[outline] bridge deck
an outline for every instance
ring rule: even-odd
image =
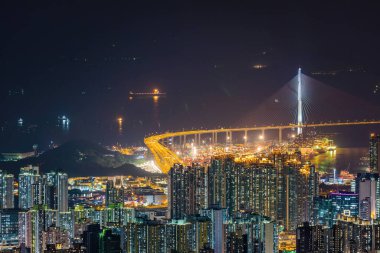
[[[160,142],[161,140],[174,137],[192,135],[208,134],[219,133],[236,132],[255,131],[276,130],[291,129],[299,127],[295,124],[291,124],[287,125],[265,126],[261,126],[238,128],[226,128],[203,130],[195,130],[175,132],[169,132],[161,134],[150,136],[144,139],[144,142],[153,155],[157,166],[160,168],[163,173],[168,173],[171,167],[175,163],[182,163],[182,160],[171,150]],[[306,124],[301,127],[305,128],[333,127],[342,126],[350,126],[365,125],[380,124],[380,120],[378,121],[372,120],[374,121],[366,121],[344,122],[334,122],[318,123]]]

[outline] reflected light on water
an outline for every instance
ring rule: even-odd
[[[361,163],[361,158],[368,155],[368,148],[337,148],[337,151],[330,151],[317,155],[311,159],[311,163],[312,163],[317,167],[319,171],[324,172],[331,172],[335,169],[338,171],[347,170],[351,173],[355,173],[362,172],[366,171],[366,166]]]
[[[124,118],[120,117],[117,119],[118,125],[118,130],[119,134],[122,134],[123,130],[123,119]]]

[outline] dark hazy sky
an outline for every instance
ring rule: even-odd
[[[379,6],[369,1],[305,1],[301,4],[290,1],[280,3],[242,3],[214,1],[97,1],[25,1],[25,3],[9,4],[1,3],[0,10],[1,37],[0,42],[0,96],[2,136],[2,145],[39,143],[43,146],[50,140],[61,142],[68,139],[87,138],[106,143],[118,141],[122,143],[134,143],[141,142],[143,135],[155,131],[162,131],[204,126],[235,125],[296,74],[298,66],[302,66],[305,74],[337,88],[375,103],[379,100],[379,95],[373,93],[376,84],[380,84],[380,32]],[[128,91],[148,91],[156,86],[169,94],[156,105],[149,101],[128,102]],[[54,131],[57,115],[67,115],[73,120],[70,134],[62,135]],[[115,119],[122,115],[125,119],[124,135],[115,134]],[[38,130],[25,130],[15,134],[15,127],[20,116],[24,119],[25,127],[36,126]],[[264,69],[258,70],[252,67],[256,64],[267,65]],[[314,75],[320,71],[336,75]],[[25,95],[17,95],[22,88]],[[24,134],[33,131],[37,134]]]

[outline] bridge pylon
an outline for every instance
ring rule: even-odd
[[[301,68],[299,68],[298,71],[298,75],[297,80],[298,80],[297,99],[297,105],[298,103],[297,112],[297,125],[298,125],[297,129],[297,133],[298,135],[302,134],[303,117],[302,106],[302,81],[301,74],[302,76]]]

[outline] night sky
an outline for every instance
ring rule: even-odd
[[[380,107],[380,91],[375,91],[380,82],[380,31],[379,6],[358,1],[307,1],[303,4],[287,1],[274,4],[239,4],[235,1],[223,2],[178,1],[174,3],[159,1],[52,1],[41,4],[37,0],[22,4],[1,4],[0,9],[1,38],[0,43],[0,109],[0,151],[15,151],[28,150],[34,142],[43,148],[53,141],[59,144],[71,139],[88,139],[102,143],[141,144],[144,136],[152,132],[206,127],[237,126],[244,124],[261,124],[260,119],[247,119],[247,115],[256,109],[295,76],[300,65],[307,76],[355,96]],[[128,100],[128,91],[143,92],[155,88],[166,92],[167,96],[154,103],[152,99]],[[63,131],[57,126],[57,118],[66,114],[71,120],[70,131]],[[118,132],[116,119],[120,116],[124,118],[123,133]],[[339,111],[331,110],[330,118],[339,118]],[[341,104],[351,102],[338,98],[332,102]],[[24,121],[23,127],[17,127],[17,121],[21,117]],[[264,65],[263,69],[255,69],[254,65]]]

